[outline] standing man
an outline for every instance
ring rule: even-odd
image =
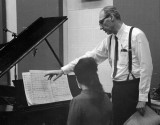
[[[67,73],[73,72],[74,68],[77,63],[79,59],[86,57],[90,57],[94,58],[98,65],[105,60],[108,59],[110,64],[112,68],[112,72],[111,76],[113,80],[112,96],[113,110],[113,121],[114,125],[122,125],[137,109],[142,116],[145,112],[144,109],[148,100],[148,94],[150,89],[152,70],[153,70],[152,61],[149,45],[149,43],[143,31],[138,28],[134,28],[125,24],[121,19],[120,15],[116,8],[112,6],[105,6],[100,12],[99,17],[99,21],[100,29],[107,33],[109,36],[105,39],[93,50],[78,58],[66,65],[61,68],[61,70],[56,70],[46,75],[50,80],[55,74],[56,76],[54,80],[58,78],[64,74],[69,74]]]

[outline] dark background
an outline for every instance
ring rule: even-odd
[[[1,0],[0,3],[0,44],[2,44],[6,43],[6,34],[7,33],[3,32],[3,30],[6,26],[6,11],[5,4],[5,0]],[[9,84],[9,72],[8,72],[0,78],[0,85],[4,85]]]

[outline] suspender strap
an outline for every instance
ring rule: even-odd
[[[134,79],[135,78],[133,74],[132,73],[132,50],[131,43],[132,31],[134,27],[131,27],[130,30],[129,34],[128,47],[128,54],[129,60],[128,67],[129,73],[127,79],[128,81],[129,79],[130,73]]]
[[[109,53],[110,55],[111,49],[111,45],[112,35],[110,35],[109,48],[108,46]]]
[[[110,38],[108,49],[108,58],[110,58],[111,54],[111,45],[112,35],[110,35],[110,36],[109,40]],[[111,61],[110,64],[112,67]]]
[[[129,50],[128,54],[129,58],[129,62],[128,69],[130,73],[132,70],[132,51],[131,47],[132,49],[131,45],[131,41],[132,31],[134,27],[131,27],[129,34],[129,38],[128,45],[129,49],[127,50]]]

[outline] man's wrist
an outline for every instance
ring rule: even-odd
[[[63,70],[61,68],[60,70],[62,75],[64,75],[65,74]]]

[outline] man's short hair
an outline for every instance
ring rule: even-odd
[[[116,19],[121,20],[121,17],[116,7],[112,6],[107,6],[103,8],[102,11],[104,11],[105,15],[105,17],[112,15],[116,18]]]

